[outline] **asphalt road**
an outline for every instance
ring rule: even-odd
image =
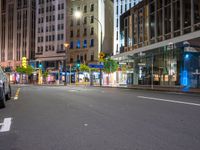
[[[4,109],[0,109],[0,124],[5,126],[9,126],[7,132],[2,132],[2,126],[0,126],[0,150],[200,150],[200,96],[196,95],[158,92],[134,90],[107,88],[62,87],[28,86],[12,86],[13,96],[12,100],[7,102],[7,107]],[[8,118],[12,119],[10,126],[4,122]]]

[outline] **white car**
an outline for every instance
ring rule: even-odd
[[[0,108],[4,108],[5,106],[5,102],[6,100],[10,100],[11,98],[11,88],[8,80],[6,75],[3,71],[1,67],[0,68]]]

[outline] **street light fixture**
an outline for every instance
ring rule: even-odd
[[[98,18],[94,17],[94,21],[95,19],[100,25],[101,32],[100,35],[100,52],[103,52],[102,48],[103,48],[102,36],[102,32],[103,28],[102,29],[102,24],[99,20]],[[74,17],[77,19],[80,19],[82,16],[82,12],[81,11],[77,11],[74,13]],[[102,86],[102,70],[100,67],[100,86]],[[87,15],[86,17],[88,17]],[[101,65],[101,62],[100,63]]]
[[[76,19],[80,19],[82,17],[82,13],[80,11],[76,11],[74,14],[74,16]]]
[[[67,71],[66,67],[67,57],[67,50],[69,46],[69,44],[68,43],[64,43],[65,51],[65,57],[63,66],[64,68],[65,76],[65,80],[64,85],[67,85]]]

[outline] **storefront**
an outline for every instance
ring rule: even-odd
[[[193,48],[191,45],[187,45],[183,42],[169,45],[154,49],[142,52],[131,54],[133,55],[128,55],[119,60],[119,63],[124,63],[127,67],[126,72],[124,76],[127,76],[126,81],[122,81],[128,85],[148,85],[171,86],[183,86],[187,87],[200,88],[200,48],[195,44]],[[119,76],[117,82],[120,83]]]

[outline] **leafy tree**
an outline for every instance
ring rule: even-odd
[[[25,74],[29,76],[34,72],[34,68],[32,66],[28,65],[25,69],[25,67],[18,67],[16,68],[16,72],[18,72],[19,73],[21,77],[20,78],[21,81],[19,82],[22,82],[22,75]]]
[[[118,63],[114,60],[109,57],[110,58],[105,59],[104,64],[104,69],[103,70],[104,72],[109,74],[115,72],[118,68]]]
[[[80,71],[85,72],[89,72],[90,70],[91,69],[87,66],[88,65],[82,64],[80,66]]]
[[[28,65],[25,69],[25,74],[29,75],[29,76],[34,72],[34,68],[32,66]]]
[[[16,71],[21,74],[25,74],[26,72],[26,68],[22,67],[18,67],[17,66]]]
[[[49,74],[48,71],[46,71],[43,73],[43,77],[46,78],[47,78]]]
[[[90,68],[90,71],[93,72],[98,72],[98,69],[96,68]]]

